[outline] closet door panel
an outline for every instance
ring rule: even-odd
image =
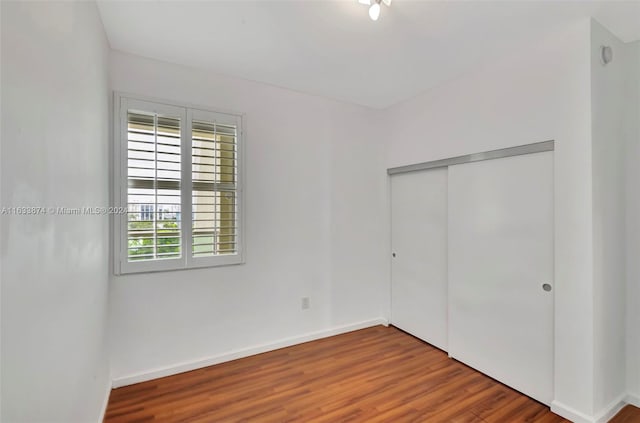
[[[451,166],[449,170],[449,239],[449,352],[451,356],[546,404],[553,398],[553,152],[544,152]]]
[[[392,251],[392,260],[391,324],[441,349],[447,350],[447,168],[441,168],[393,175],[391,179]]]

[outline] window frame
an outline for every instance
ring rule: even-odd
[[[245,260],[244,247],[244,126],[245,114],[226,111],[214,110],[204,107],[178,103],[171,101],[124,93],[115,91],[113,106],[113,151],[112,204],[115,210],[128,209],[128,149],[127,114],[129,110],[135,110],[180,118],[181,150],[181,182],[180,187],[181,203],[181,257],[175,258],[134,261],[128,261],[128,214],[114,214],[112,218],[113,270],[115,275],[169,271],[243,264]],[[193,257],[192,220],[192,119],[236,125],[236,157],[237,163],[236,186],[236,235],[237,253],[206,257]]]

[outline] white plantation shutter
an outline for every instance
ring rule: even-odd
[[[127,257],[128,261],[178,258],[182,255],[181,242],[181,142],[180,119],[138,112],[129,110],[127,114],[127,200],[128,204],[127,233]]]
[[[190,136],[191,140],[191,204],[191,261],[195,263],[209,263],[226,264],[233,263],[241,253],[240,194],[241,183],[240,162],[240,149],[241,121],[238,116],[199,110],[190,110],[188,116],[191,132]]]
[[[116,206],[127,206],[128,214],[115,218],[117,236],[114,244],[118,258],[116,273],[144,272],[242,263],[241,188],[241,116],[142,101],[117,95],[117,109],[119,117],[116,133],[120,135],[116,143]]]
[[[233,124],[216,123],[214,119],[207,120],[192,120],[192,239],[194,257],[207,257],[237,253],[237,172],[237,127]]]

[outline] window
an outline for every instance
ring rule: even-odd
[[[126,209],[126,213],[115,216],[115,273],[147,272],[242,263],[242,159],[242,121],[241,116],[142,100],[122,95],[116,95],[116,129],[114,171],[114,198],[118,209]]]

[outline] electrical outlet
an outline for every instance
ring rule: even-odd
[[[311,308],[310,307],[310,301],[309,297],[302,297],[301,302],[301,307],[303,310]]]

